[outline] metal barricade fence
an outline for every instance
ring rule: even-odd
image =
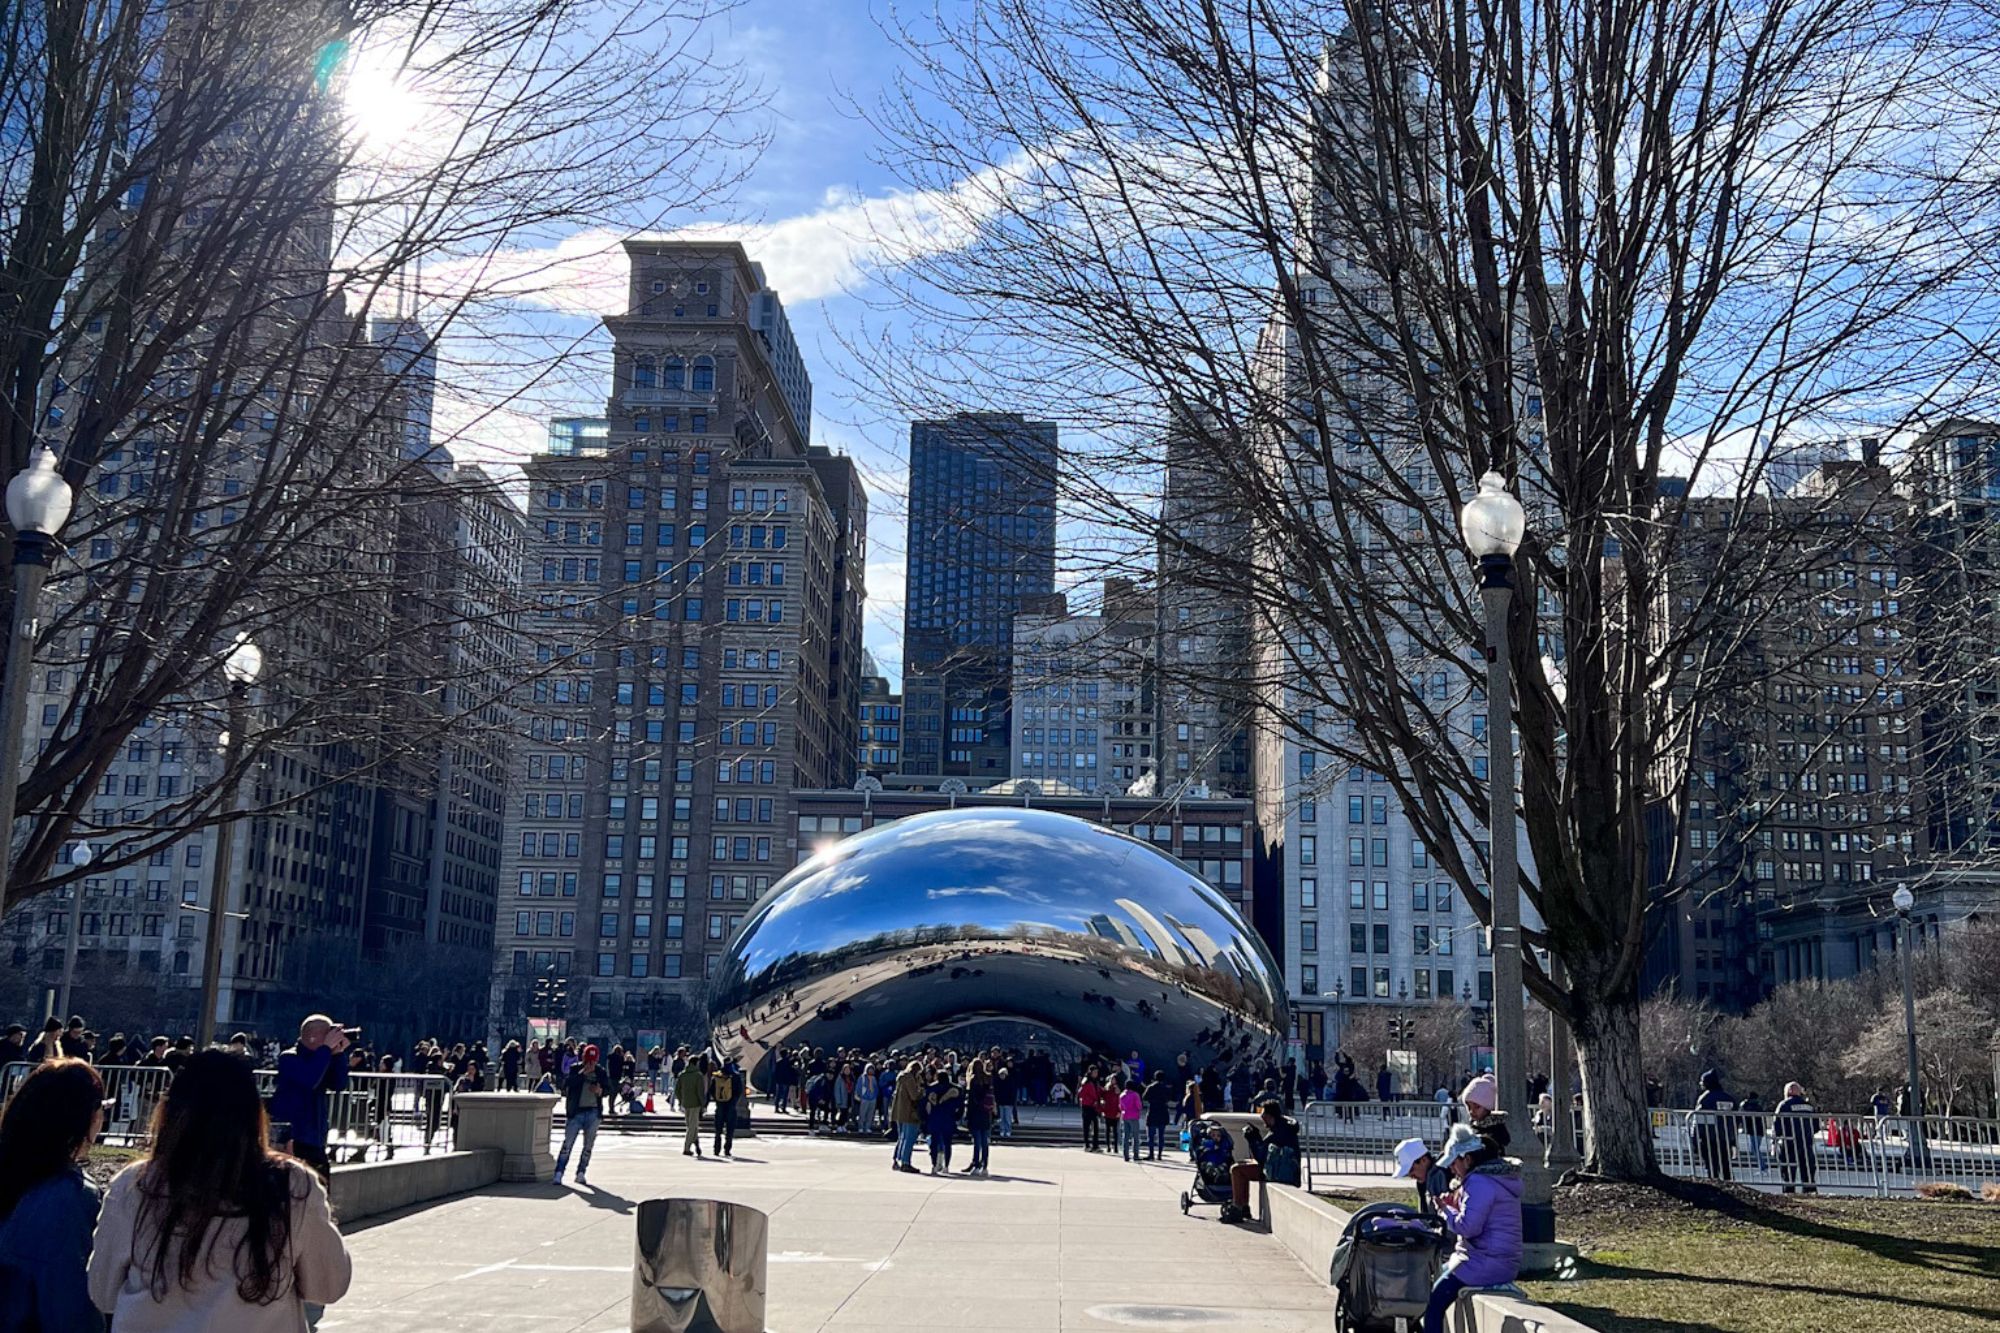
[[[1307,1170],[1315,1177],[1326,1175],[1385,1175],[1394,1163],[1396,1145],[1406,1138],[1421,1138],[1434,1147],[1440,1146],[1452,1123],[1465,1115],[1461,1106],[1431,1102],[1349,1102],[1315,1101],[1306,1103],[1301,1116]]]
[[[1917,1118],[1902,1116],[1656,1110],[1651,1113],[1654,1149],[1661,1170],[1668,1175],[1733,1181],[1766,1190],[1813,1190],[1820,1193],[1884,1197],[1915,1194],[1927,1184],[1956,1184],[1977,1195],[1989,1183],[2000,1187],[2000,1121],[1940,1116]]]
[[[345,1089],[328,1092],[329,1156],[336,1165],[447,1151],[452,1148],[454,1120],[448,1082],[440,1075],[353,1072]],[[150,1143],[152,1115],[173,1079],[170,1068],[147,1066],[97,1066],[110,1105],[99,1141],[111,1146],[144,1147]],[[0,1105],[4,1105],[35,1065],[18,1061],[0,1069]],[[255,1070],[260,1095],[267,1099],[275,1089],[275,1070]],[[282,1142],[286,1136],[283,1126],[275,1126],[274,1138]]]

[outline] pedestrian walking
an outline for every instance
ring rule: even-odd
[[[523,1051],[518,1040],[509,1040],[503,1048],[501,1060],[501,1090],[509,1092],[519,1091],[520,1079],[523,1061]]]
[[[689,1056],[676,1081],[676,1095],[685,1118],[684,1155],[700,1157],[701,1116],[708,1095],[707,1056]]]
[[[733,1157],[736,1111],[742,1088],[742,1078],[733,1060],[725,1059],[716,1065],[710,1074],[708,1096],[715,1105],[713,1151],[717,1155]]]
[[[612,1084],[607,1069],[600,1064],[598,1047],[587,1044],[583,1049],[581,1061],[571,1072],[565,1081],[565,1135],[555,1166],[554,1183],[561,1185],[574,1142],[580,1134],[584,1140],[577,1167],[576,1180],[579,1185],[587,1183],[587,1172],[604,1108],[610,1099]]]

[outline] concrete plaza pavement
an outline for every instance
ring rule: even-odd
[[[888,1146],[824,1140],[742,1139],[735,1161],[684,1158],[675,1139],[602,1136],[587,1186],[504,1185],[356,1227],[348,1238],[356,1268],[350,1295],[325,1311],[323,1333],[431,1333],[495,1329],[534,1333],[609,1333],[627,1329],[637,1200],[693,1195],[748,1203],[771,1215],[767,1324],[772,1333],[831,1331],[1198,1328],[1223,1333],[1322,1333],[1332,1320],[1330,1294],[1266,1233],[1219,1223],[1213,1206],[1183,1217],[1176,1200],[1193,1176],[1184,1159],[1137,1165],[1079,1149],[994,1144],[991,1178],[944,1178],[890,1172]]]

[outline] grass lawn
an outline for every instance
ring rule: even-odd
[[[90,1148],[84,1167],[87,1176],[102,1188],[125,1167],[143,1155],[142,1150],[93,1144]]]
[[[1558,1234],[1583,1252],[1574,1277],[1524,1282],[1534,1298],[1605,1333],[1791,1333],[1832,1329],[1885,1333],[1990,1330],[2000,1325],[2000,1208],[1990,1204],[1775,1196],[1674,1181],[1666,1188],[1586,1184],[1563,1188],[1557,1195]],[[1409,1191],[1366,1190],[1354,1197],[1411,1199]]]

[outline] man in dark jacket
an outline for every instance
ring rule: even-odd
[[[572,1146],[580,1133],[584,1141],[577,1168],[576,1180],[579,1185],[587,1184],[586,1176],[603,1110],[611,1094],[611,1083],[607,1070],[599,1064],[599,1049],[593,1044],[584,1046],[582,1061],[573,1068],[565,1081],[565,1138],[555,1166],[554,1183],[561,1184],[569,1159]]]
[[[348,1063],[344,1055],[351,1041],[347,1032],[323,1014],[313,1014],[301,1023],[297,1043],[280,1054],[277,1064],[276,1085],[267,1109],[271,1119],[287,1125],[288,1140],[285,1151],[311,1166],[326,1185],[330,1172],[327,1144],[329,1129],[329,1094],[348,1086]]]
[[[1784,1193],[1793,1193],[1796,1186],[1808,1194],[1816,1194],[1816,1148],[1817,1114],[1815,1107],[1807,1100],[1803,1086],[1796,1081],[1785,1084],[1783,1099],[1777,1104],[1774,1128]]]
[[[0,1069],[4,1069],[7,1065],[23,1061],[26,1046],[27,1034],[25,1027],[18,1023],[7,1025],[4,1035],[0,1035]]]
[[[1689,1126],[1696,1155],[1709,1179],[1732,1180],[1732,1157],[1737,1102],[1724,1091],[1718,1070],[1710,1069],[1701,1074],[1702,1090],[1689,1117]]]

